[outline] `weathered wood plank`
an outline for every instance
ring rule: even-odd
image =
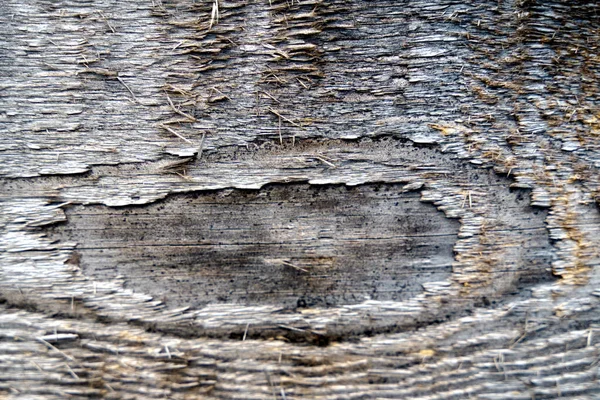
[[[117,398],[466,398],[597,398],[600,217],[597,208],[599,193],[598,4],[594,2],[321,1],[173,1],[123,2],[109,0],[8,2],[0,4],[0,159],[0,298],[3,302],[0,323],[0,395],[10,398],[112,397]],[[155,276],[135,277],[156,259],[159,265],[197,264],[193,257],[154,249],[138,237],[143,220],[163,214],[174,220],[154,222],[142,235],[170,244],[190,242],[195,253],[202,236],[238,244],[258,234],[252,223],[266,232],[254,257],[246,246],[230,253],[212,249],[211,271],[227,272],[235,281],[219,280],[216,297],[206,293],[209,283],[186,271],[189,286],[166,285],[182,294],[161,299],[165,289],[149,283]],[[266,259],[281,259],[308,271],[307,254],[330,257],[332,249],[354,299],[332,281],[314,286],[298,279],[302,270],[274,276]],[[426,227],[412,218],[434,219],[445,235],[429,232],[426,255],[398,251],[404,237]],[[371,273],[402,264],[406,258],[449,261],[448,247],[453,246],[453,265],[421,279],[410,269]],[[408,273],[409,292],[361,301],[368,288],[388,289],[393,274]],[[244,291],[270,291],[274,284],[287,285],[293,295],[249,300]],[[332,288],[334,300],[297,305],[300,294]],[[349,251],[355,238],[381,238],[375,251],[362,246],[359,256]],[[282,228],[287,218],[304,227],[314,246]],[[394,223],[393,197],[412,202],[401,213],[408,226]],[[255,287],[244,269],[249,263],[263,278]],[[218,238],[203,226],[212,218],[223,233]],[[118,249],[113,240],[130,242],[132,249]],[[323,228],[336,232],[331,238],[319,235]],[[392,251],[391,263],[377,256]]]

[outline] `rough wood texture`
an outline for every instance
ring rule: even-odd
[[[596,2],[536,1],[235,1],[150,0],[146,2],[7,0],[0,4],[0,260],[0,397],[13,398],[105,397],[110,398],[391,398],[464,399],[598,398],[600,221],[598,57],[600,6]],[[172,274],[157,282],[156,271],[175,270],[185,284]],[[416,271],[432,265],[441,267],[420,276]],[[414,247],[405,241],[422,231]]]

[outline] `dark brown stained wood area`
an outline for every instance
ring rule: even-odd
[[[535,0],[136,0],[0,0],[0,399],[38,400],[78,398],[136,399],[334,399],[499,400],[564,399],[600,399],[600,1]]]
[[[376,300],[406,300],[422,292],[422,283],[449,279],[459,223],[447,218],[432,205],[422,203],[418,192],[401,193],[403,185],[317,186],[292,184],[271,186],[258,190],[231,190],[175,196],[148,206],[111,209],[103,206],[78,206],[67,210],[68,223],[56,228],[50,238],[77,242],[76,251],[85,274],[99,280],[113,279],[119,274],[125,279],[126,287],[156,296],[172,306],[193,305],[198,306],[216,302],[246,304],[272,304],[287,307],[327,306],[358,303],[370,298]]]

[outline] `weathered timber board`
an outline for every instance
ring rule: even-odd
[[[144,2],[50,0],[6,1],[0,7],[0,276],[0,397],[13,398],[105,397],[110,398],[385,398],[464,399],[598,398],[600,220],[598,58],[600,6],[597,2],[537,1],[233,1],[151,0]]]

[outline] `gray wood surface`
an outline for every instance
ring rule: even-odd
[[[2,1],[0,7],[0,398],[115,398],[364,399],[482,399],[599,398],[600,213],[599,3],[556,1],[401,1],[287,0]]]

